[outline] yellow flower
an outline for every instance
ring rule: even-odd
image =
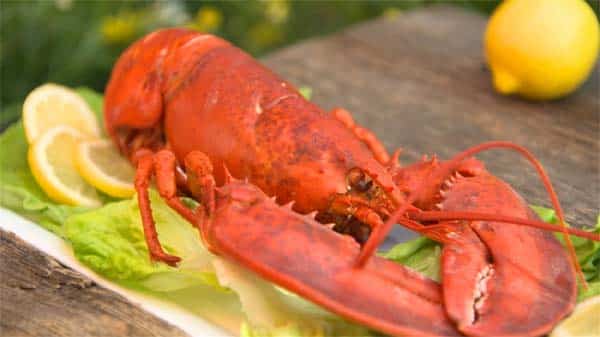
[[[286,21],[289,15],[289,2],[286,0],[266,0],[265,3],[265,15],[268,20],[275,24],[280,24]]]
[[[390,8],[387,8],[383,11],[382,16],[386,19],[394,19],[398,17],[401,13],[402,12],[400,9],[393,7],[388,7]]]
[[[101,30],[101,33],[104,40],[110,43],[126,43],[131,41],[135,36],[137,27],[137,23],[139,20],[138,16],[132,13],[122,13],[115,16],[110,16],[103,19]]]
[[[279,42],[283,39],[283,36],[280,28],[270,23],[266,22],[260,22],[249,29],[248,35],[251,41],[256,46],[260,48],[264,48],[272,45]]]
[[[200,31],[205,32],[211,32],[217,30],[220,26],[222,22],[223,18],[222,13],[217,9],[211,6],[202,6],[197,12],[195,18],[187,27]]]
[[[73,4],[73,0],[55,0],[54,2],[56,7],[60,10],[63,11],[69,10],[71,9]]]

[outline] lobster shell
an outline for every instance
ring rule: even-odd
[[[159,190],[169,204],[202,230],[204,239],[214,251],[248,267],[268,279],[342,315],[390,334],[457,335],[457,329],[468,335],[532,336],[548,332],[552,326],[574,308],[576,288],[575,274],[567,255],[553,236],[539,229],[523,227],[501,218],[535,219],[527,205],[507,184],[492,176],[477,160],[463,158],[458,165],[441,166],[434,160],[404,167],[382,160],[388,157],[369,130],[358,127],[347,113],[327,113],[303,98],[295,88],[236,47],[219,38],[182,29],[166,29],[149,34],[129,47],[117,62],[106,90],[105,127],[122,153],[138,167],[136,182],[147,241],[153,257],[174,264],[178,259],[161,252],[144,192],[153,174],[157,179]],[[398,210],[404,211],[401,222],[422,233],[429,233],[444,244],[442,263],[442,288],[396,264],[372,256],[362,268],[355,262],[371,256],[381,235],[374,235],[362,250],[356,242],[300,215],[316,211],[319,219],[334,219],[346,225],[346,219],[356,216],[376,230],[390,227],[382,221]],[[499,216],[493,221],[481,221],[465,215],[461,221],[420,220],[430,211],[451,212],[475,211]],[[207,221],[206,210],[194,215],[179,203],[176,191],[189,192],[206,206],[217,204]],[[227,184],[226,167],[234,176],[250,183]],[[200,151],[209,157],[191,166],[186,161],[193,154],[197,160]],[[254,195],[253,204],[235,198],[241,194]],[[216,200],[205,193],[221,184]],[[353,190],[353,179],[357,177],[365,190]],[[277,206],[294,200],[293,209],[282,209]],[[462,178],[447,184],[460,171]],[[202,214],[208,223],[196,222]],[[211,161],[216,170],[207,170]],[[184,168],[184,175],[174,167]],[[265,198],[276,197],[276,203]]]

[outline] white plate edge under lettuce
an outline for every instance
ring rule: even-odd
[[[101,276],[77,260],[73,254],[71,246],[62,239],[38,225],[6,209],[0,207],[0,229],[13,233],[22,240],[57,260],[62,264],[86,276],[97,284],[122,296],[129,301],[148,312],[182,330],[191,336],[229,337],[233,336],[222,328],[211,323],[171,302],[121,286]]]

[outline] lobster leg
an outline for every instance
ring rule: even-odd
[[[207,224],[215,210],[215,197],[216,185],[213,175],[212,177],[213,168],[209,158],[203,153],[199,151],[193,151],[186,155],[184,162],[187,174],[187,185],[193,196],[196,200],[200,202],[195,212],[197,216],[195,220],[194,225],[200,230],[202,239],[204,243],[209,250],[213,251],[210,241],[206,239],[208,226]],[[226,179],[232,178],[226,169]]]
[[[165,253],[160,244],[152,215],[147,191],[151,177],[154,173],[159,194],[168,205],[199,230],[203,228],[199,220],[205,212],[206,208],[214,207],[214,179],[209,175],[213,169],[205,155],[192,152],[186,158],[186,167],[189,174],[186,180],[180,179],[179,183],[185,183],[188,188],[201,203],[194,211],[185,206],[177,195],[178,181],[176,170],[177,164],[174,154],[169,150],[161,150],[153,154],[149,150],[139,157],[135,184],[143,222],[145,236],[152,259],[164,262],[170,265],[175,265],[181,258]]]
[[[193,151],[186,155],[184,162],[187,174],[187,186],[196,200],[200,202],[200,205],[209,216],[215,207],[215,200],[214,191],[216,187],[216,183],[212,174],[213,172],[213,167],[208,157],[203,153],[199,151]]]
[[[390,156],[381,141],[371,132],[367,129],[360,126],[356,123],[351,115],[347,110],[338,107],[332,110],[331,114],[353,132],[357,138],[364,142],[371,150],[376,160],[383,164],[388,164],[390,161]]]
[[[159,192],[161,196],[169,206],[180,214],[180,215],[193,224],[195,224],[196,217],[192,211],[182,203],[180,199],[177,195],[177,191],[178,187],[176,175],[176,159],[173,153],[169,150],[162,150],[153,155],[153,160],[157,186]]]
[[[155,223],[152,214],[149,197],[148,190],[151,178],[155,170],[154,159],[154,154],[148,153],[140,155],[137,164],[135,183],[135,188],[137,193],[138,203],[142,220],[144,233],[150,256],[152,260],[161,261],[173,266],[180,261],[179,257],[168,254],[164,251],[159,241]]]
[[[329,212],[341,217],[346,217],[345,221],[337,223],[333,229],[339,233],[348,234],[355,238],[359,243],[364,244],[368,239],[372,231],[383,224],[382,216],[390,215],[385,205],[380,205],[367,201],[363,198],[351,195],[336,195],[333,199],[330,205]]]

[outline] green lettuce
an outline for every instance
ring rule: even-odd
[[[310,100],[312,96],[312,88],[307,86],[302,86],[298,89],[300,93],[306,100]]]
[[[587,290],[580,285],[578,296],[578,302],[582,301],[587,298],[594,296],[600,295],[600,242],[596,242],[575,236],[570,236],[571,240],[573,244],[577,257],[588,286]],[[558,219],[555,214],[554,210],[536,206],[531,206],[534,210],[543,221],[554,224],[558,224]],[[595,226],[589,230],[592,232],[600,234],[600,215],[599,215]],[[560,233],[556,233],[556,237],[564,244],[564,236]]]
[[[434,280],[439,281],[440,279],[440,269],[441,247],[439,244],[425,237],[419,237],[410,241],[402,243],[396,245],[386,252],[382,253],[381,256],[404,265]]]
[[[79,87],[74,90],[85,100],[92,110],[95,113],[102,131],[105,135],[103,117],[103,95],[89,88],[85,87]]]
[[[212,255],[204,248],[197,230],[164,203],[156,191],[150,190],[151,205],[161,243],[167,252],[181,257],[182,261],[176,269],[163,263],[152,262],[149,257],[136,198],[108,204],[101,208],[84,213],[76,214],[68,218],[64,225],[65,237],[71,244],[77,258],[95,271],[111,279],[155,291],[172,291],[193,286],[199,282],[211,284],[219,288],[211,265]]]
[[[339,317],[296,295],[277,287],[238,265],[223,259],[215,259],[214,264],[218,278],[222,285],[228,287],[238,294],[246,319],[241,325],[240,335],[250,337],[323,336],[367,336],[371,334],[367,328],[346,321]]]

